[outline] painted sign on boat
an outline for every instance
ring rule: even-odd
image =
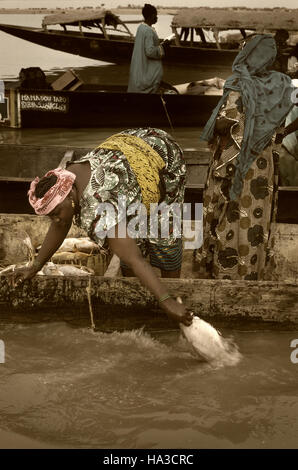
[[[20,93],[20,103],[22,111],[33,111],[54,112],[67,113],[69,110],[69,98],[61,95],[46,93]]]

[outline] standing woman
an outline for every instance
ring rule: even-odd
[[[209,166],[204,196],[204,237],[203,246],[194,253],[194,264],[200,275],[211,278],[257,280],[268,279],[274,266],[273,253],[273,240],[271,236],[271,224],[275,219],[278,184],[278,156],[274,144],[276,132],[283,123],[292,106],[291,97],[292,88],[291,79],[285,74],[270,70],[276,56],[276,45],[272,35],[255,35],[237,55],[232,68],[233,74],[226,80],[223,96],[206,125],[201,138],[208,141],[213,151],[213,157]]]
[[[128,88],[127,92],[142,93],[156,93],[158,92],[163,75],[162,59],[164,55],[164,50],[160,43],[158,36],[152,25],[157,22],[157,11],[155,7],[146,3],[142,10],[144,21],[138,28],[135,39],[134,47],[131,62]]]

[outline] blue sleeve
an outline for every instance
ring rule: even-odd
[[[146,31],[144,44],[145,46],[145,53],[148,58],[155,59],[161,59],[163,55],[162,51],[162,47],[154,44],[154,32],[149,30],[147,31]]]

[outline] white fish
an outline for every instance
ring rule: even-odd
[[[28,263],[21,263],[19,264],[14,264],[7,266],[4,268],[0,270],[0,275],[9,273],[13,273],[16,270],[20,268],[26,267],[30,264]]]
[[[78,262],[81,263],[89,259],[90,255],[89,254],[77,251],[78,252],[71,252],[65,251],[67,252],[56,252],[51,258],[54,263],[57,264],[68,262],[69,263],[74,263]]]
[[[14,272],[17,267],[17,265],[13,264],[14,265],[10,265],[2,269],[1,268],[0,275],[12,272]]]
[[[52,276],[62,276],[64,275],[57,266],[52,262],[47,262],[43,267],[37,274],[41,275]]]
[[[180,323],[180,327],[186,340],[190,343],[195,351],[207,361],[220,363],[223,365],[233,365],[240,361],[241,356],[234,344],[222,337],[221,333],[210,324],[197,316],[193,316],[192,324],[189,326]],[[177,298],[178,303],[182,303],[181,299]]]
[[[101,250],[100,249],[98,245],[88,237],[73,238],[69,237],[70,238],[65,238],[65,239],[57,251],[57,253],[64,252],[78,252],[76,251],[87,253],[96,253]]]
[[[68,276],[66,275],[79,276],[88,276],[92,275],[92,270],[84,266],[78,267],[80,266],[69,265],[65,264],[64,264],[57,265],[57,266],[60,272],[61,271],[63,275]]]
[[[45,264],[41,270],[37,272],[37,275],[63,275],[63,273],[59,272],[57,267],[54,263],[50,262],[49,262]],[[26,267],[30,265],[29,261],[28,263],[26,263],[15,265],[17,264],[10,265],[6,267],[0,271],[0,275],[9,273],[13,273],[18,269]]]
[[[63,264],[58,265],[51,262],[47,262],[37,274],[43,276],[43,275],[50,276],[66,276],[70,275],[75,276],[79,276],[94,275],[94,271],[88,267]],[[10,265],[0,270],[0,275],[5,275],[12,272],[12,273],[19,268],[28,266],[31,263],[25,263],[27,264]]]
[[[180,324],[180,327],[185,337],[189,342],[192,346],[195,351],[208,361],[212,361],[220,358],[222,354],[227,352],[225,344],[221,335],[213,326],[208,323],[197,316],[193,316],[193,320],[191,325],[187,326],[183,324]]]

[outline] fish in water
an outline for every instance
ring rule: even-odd
[[[193,349],[202,357],[207,361],[212,362],[221,362],[222,364],[233,365],[240,361],[241,356],[236,346],[226,339],[222,337],[221,333],[217,330],[209,323],[194,315],[192,323],[189,327],[181,323],[180,322],[180,327],[186,340],[191,344]],[[182,303],[181,299],[177,298],[178,303]]]

